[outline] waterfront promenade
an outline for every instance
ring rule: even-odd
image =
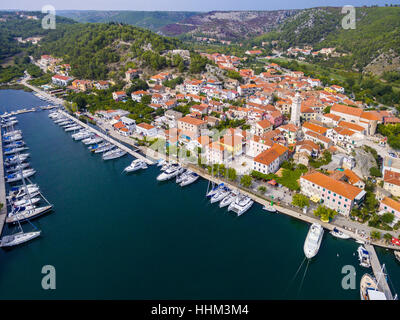
[[[5,182],[4,169],[3,156],[2,137],[1,128],[0,131],[0,140],[1,138],[0,145],[0,203],[3,205],[0,211],[0,236],[1,236],[3,229],[6,217],[7,217],[7,208],[6,197]]]
[[[127,152],[136,158],[146,162],[146,163],[150,165],[154,164],[154,162],[146,157],[140,154],[128,147],[113,139],[109,136],[102,133],[96,129],[84,123],[78,119],[68,114],[67,112],[60,110],[60,113],[74,121],[83,127],[91,131],[99,136],[105,140],[106,140],[115,145],[119,148]]]

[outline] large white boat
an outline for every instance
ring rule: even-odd
[[[38,217],[39,216],[47,212],[52,209],[53,205],[47,205],[49,206],[40,207],[32,209],[24,210],[24,208],[22,208],[18,211],[10,213],[6,220],[7,223],[13,223],[19,221],[19,222]]]
[[[137,160],[132,161],[132,163],[124,169],[124,172],[128,173],[137,171],[138,170],[143,169],[147,169],[147,164],[143,161],[139,159],[135,159]]]
[[[6,144],[7,143],[18,141],[22,139],[22,135],[20,134],[16,134],[6,137],[4,137],[3,140]]]
[[[386,296],[383,292],[378,289],[378,283],[374,277],[372,275],[368,274],[364,274],[361,279],[360,284],[360,296],[361,300],[387,300]]]
[[[101,153],[109,151],[114,148],[114,145],[110,143],[105,143],[103,146],[103,144],[94,150],[94,153]]]
[[[5,164],[6,166],[10,166],[13,165],[18,164],[26,160],[30,155],[29,153],[24,153],[26,154],[22,154],[11,156],[7,156],[5,159]]]
[[[186,177],[190,172],[186,172],[186,169],[183,169],[183,170],[180,174],[176,176],[176,180],[175,180],[177,184],[180,184]]]
[[[214,194],[218,192],[218,190],[224,188],[224,183],[220,183],[219,185],[216,185],[211,188],[212,189],[208,191],[206,195],[206,197],[211,198]]]
[[[226,187],[220,189],[211,197],[210,202],[213,203],[218,202],[222,200],[230,194],[230,189]]]
[[[14,131],[10,131],[3,133],[3,137],[7,137],[12,136],[18,134],[22,135],[22,131],[20,130],[12,130]]]
[[[313,258],[318,252],[321,244],[324,232],[323,228],[320,224],[314,223],[310,226],[304,245],[304,252],[305,256],[309,259]]]
[[[21,178],[27,178],[35,174],[36,172],[36,170],[32,169],[27,169],[22,171],[22,175],[21,172],[18,172],[7,175],[6,180],[6,182],[10,183],[13,182],[18,181],[23,179]]]
[[[72,137],[75,141],[79,141],[87,138],[91,136],[91,132],[86,130],[82,130],[77,133],[73,134]]]
[[[330,233],[331,235],[337,238],[343,239],[347,239],[351,238],[350,236],[341,231],[336,228],[334,228]]]
[[[8,174],[16,172],[24,169],[28,167],[29,167],[30,164],[28,163],[20,163],[22,164],[18,164],[7,168],[6,171]]]
[[[157,177],[157,181],[165,181],[173,178],[177,176],[181,172],[181,168],[176,164],[172,165],[170,165],[166,170],[159,175]]]
[[[234,201],[235,201],[238,195],[239,194],[235,191],[232,191],[219,203],[219,207],[221,208],[225,207],[229,205]]]
[[[27,233],[22,232],[16,233],[17,234],[3,236],[0,242],[0,247],[10,247],[18,245],[24,243],[33,239],[41,235],[41,231],[34,231],[32,232],[25,232]]]
[[[196,173],[192,172],[188,174],[187,174],[180,184],[181,187],[183,187],[193,183],[199,178],[199,175]]]
[[[115,148],[115,149],[108,151],[102,155],[102,159],[105,160],[110,160],[119,158],[127,154],[127,152],[118,148]]]
[[[30,197],[28,198],[23,198],[18,200],[16,199],[10,199],[10,203],[11,205],[20,207],[23,206],[28,206],[33,205],[37,203],[42,199],[38,197]]]
[[[25,186],[23,186],[23,185],[11,188],[11,189],[7,198],[9,199],[14,198],[18,199],[29,195],[31,196],[35,196],[35,193],[39,194],[39,187],[35,184],[29,184]]]
[[[76,126],[70,127],[67,129],[64,130],[67,132],[74,131],[82,129],[82,127],[78,125],[74,125]]]
[[[4,155],[6,155],[15,154],[15,153],[23,151],[28,149],[28,147],[16,147],[12,148],[5,148],[4,151]]]
[[[23,141],[14,141],[16,142],[12,142],[4,145],[5,148],[8,148],[21,147],[25,145],[25,142]]]
[[[96,144],[99,143],[100,143],[104,140],[100,137],[95,135],[93,135],[88,138],[82,140],[82,143],[86,145]]]
[[[236,213],[239,216],[246,212],[246,211],[250,209],[254,202],[250,197],[243,195],[239,194],[233,202],[229,205],[228,210],[228,211],[232,211]]]
[[[360,267],[361,266],[368,268],[371,266],[370,260],[370,256],[368,250],[367,250],[361,245],[360,245],[357,250],[358,255],[360,263]]]
[[[275,213],[277,212],[276,208],[274,208],[273,204],[270,203],[270,204],[263,206],[263,210],[267,211],[271,213]]]

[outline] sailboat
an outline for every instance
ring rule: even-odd
[[[0,247],[11,247],[16,246],[34,239],[40,236],[41,232],[40,230],[28,232],[24,232],[20,223],[18,222],[19,227],[20,231],[14,234],[3,236],[0,241]]]

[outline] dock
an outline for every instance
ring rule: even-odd
[[[7,209],[6,194],[5,181],[4,170],[3,155],[2,136],[1,129],[0,132],[0,140],[1,138],[0,145],[0,201],[3,205],[3,206],[0,211],[0,236],[2,233],[3,229],[7,215]]]
[[[365,244],[365,248],[366,248],[370,255],[370,259],[373,272],[375,277],[378,282],[378,286],[379,290],[383,292],[388,300],[393,300],[393,296],[389,287],[386,277],[385,273],[382,272],[382,267],[380,263],[377,255],[373,245],[367,244]]]
[[[149,165],[153,165],[154,163],[153,161],[149,159],[128,147],[108,136],[102,133],[96,129],[84,123],[78,119],[67,113],[65,111],[59,110],[60,113],[72,120],[81,126],[91,131],[99,136],[105,140],[113,144],[122,150],[123,150],[130,154],[136,158],[141,160],[145,162]]]

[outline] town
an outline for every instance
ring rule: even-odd
[[[367,226],[361,234],[364,238],[390,245],[396,231],[400,226],[400,160],[387,143],[386,138],[377,134],[377,126],[400,123],[394,108],[374,108],[360,101],[355,101],[338,85],[324,85],[321,80],[305,76],[303,72],[289,70],[260,56],[262,50],[252,50],[245,53],[264,62],[264,70],[257,74],[252,68],[241,68],[246,59],[218,53],[200,53],[209,63],[198,78],[183,78],[172,71],[145,75],[143,70],[130,68],[125,71],[124,89],[112,92],[112,98],[120,108],[89,111],[67,102],[65,106],[77,116],[107,128],[132,144],[145,146],[167,155],[176,155],[181,161],[188,161],[233,181],[239,180],[240,184],[276,201],[301,208],[306,213],[318,215],[322,221],[328,221],[336,216]],[[43,71],[53,74],[50,84],[43,85],[42,89],[62,97],[71,92],[94,95],[113,86],[113,80],[96,81],[70,77],[71,66],[50,55],[42,55],[36,63]],[[134,119],[123,106],[130,100],[152,109],[150,119]],[[142,89],[129,92],[131,85],[138,81],[145,85]],[[190,57],[188,50],[173,50],[184,59]],[[311,54],[311,50],[291,49],[287,53]],[[325,54],[334,52],[334,47],[319,52]]]

